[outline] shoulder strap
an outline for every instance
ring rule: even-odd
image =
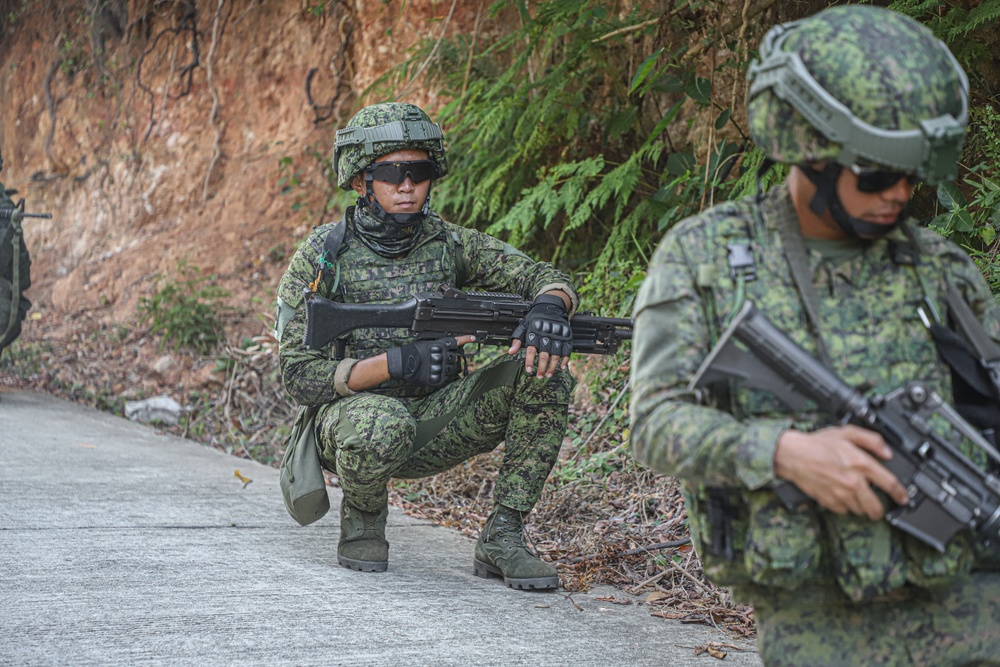
[[[806,246],[799,227],[792,224],[793,220],[786,216],[777,216],[776,227],[781,238],[794,282],[799,292],[804,310],[816,341],[818,356],[825,365],[832,367],[828,351],[822,337],[818,312],[818,300],[812,282],[811,272],[809,268]]]
[[[339,266],[336,261],[337,257],[341,251],[346,234],[346,213],[341,219],[330,231],[324,241],[323,249],[317,260],[319,267],[316,277],[309,285],[309,292],[313,294],[317,293],[324,278],[333,275],[334,291],[339,280]]]
[[[319,260],[324,272],[328,274],[332,271],[332,268],[341,249],[346,235],[346,214],[340,220],[333,228],[327,236],[324,242],[323,249],[323,253]]]
[[[989,336],[971,309],[960,291],[949,281],[948,288],[948,311],[957,329],[969,342],[979,357],[989,363],[1000,364],[1000,347]]]
[[[456,288],[462,288],[468,280],[471,274],[471,269],[468,264],[464,251],[464,244],[460,236],[457,231],[451,229],[450,234],[452,241],[452,247],[453,257],[456,269]]]
[[[723,329],[728,327],[730,321],[740,309],[746,297],[745,284],[756,280],[756,266],[753,248],[755,237],[753,230],[755,222],[752,218],[744,215],[742,211],[732,210],[732,216],[740,219],[743,224],[740,233],[734,228],[718,233],[714,226],[710,226],[707,233],[710,247],[726,248],[729,268],[729,275],[733,282],[733,289],[731,302],[721,325]],[[720,313],[715,297],[716,263],[698,264],[696,268],[696,287],[701,295],[707,310],[706,314],[709,331],[709,345],[713,347],[720,337],[717,321]]]
[[[894,241],[890,241],[889,249],[890,255],[894,263],[911,267],[920,285],[923,295],[924,305],[919,308],[918,312],[925,325],[930,326],[929,322],[941,324],[940,310],[934,297],[934,293],[931,289],[924,271],[921,268],[920,255],[925,251],[911,225],[905,220],[900,226],[910,243],[901,243]]]

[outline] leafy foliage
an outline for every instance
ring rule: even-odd
[[[633,290],[658,236],[678,220],[697,211],[726,177],[741,152],[741,142],[723,138],[697,149],[708,164],[699,165],[695,147],[671,140],[671,126],[694,122],[694,113],[712,106],[712,82],[681,62],[679,53],[661,47],[631,67],[639,52],[635,45],[656,44],[659,27],[643,9],[624,4],[554,1],[537,4],[532,17],[523,3],[495,2],[492,11],[518,10],[523,26],[477,53],[475,41],[464,34],[440,45],[436,67],[430,73],[453,101],[442,109],[438,120],[447,127],[452,174],[435,189],[435,204],[447,217],[477,227],[575,272],[594,302],[615,304],[620,313],[630,306],[621,288]],[[434,45],[429,44],[394,75],[404,78],[414,62],[422,62]],[[719,127],[735,128],[729,108],[715,118]]]
[[[140,297],[137,306],[137,312],[141,322],[149,326],[151,333],[163,335],[161,346],[168,341],[172,342],[175,350],[184,346],[202,354],[207,353],[222,340],[222,330],[219,315],[228,310],[221,302],[230,293],[213,285],[214,276],[201,274],[200,269],[182,260],[178,265],[178,277],[174,280],[159,279],[158,290],[150,297]]]
[[[574,273],[586,302],[605,304],[618,315],[628,311],[657,241],[678,221],[722,200],[754,194],[762,155],[751,145],[742,128],[745,70],[764,29],[775,22],[800,18],[833,3],[798,3],[761,22],[752,14],[732,23],[719,3],[636,3],[608,0],[526,2],[522,0],[495,0],[489,11],[516,19],[521,26],[485,45],[477,33],[424,43],[405,64],[389,72],[369,90],[370,97],[388,98],[396,83],[409,80],[423,66],[449,102],[437,116],[446,130],[452,175],[435,187],[435,207],[450,219],[495,234],[539,258],[553,261]],[[990,102],[1000,0],[987,0],[970,9],[934,0],[899,0],[890,6],[923,21],[952,48],[973,79],[972,121],[958,186],[919,193],[913,210],[977,255],[985,271],[996,266],[998,249],[995,166],[1000,148],[1000,119]],[[788,170],[776,167],[761,180],[764,188],[780,181]],[[717,62],[713,53],[727,51]]]
[[[948,3],[932,0],[898,0],[889,6],[924,23],[947,44],[969,75],[972,99],[969,130],[960,165],[960,176],[957,183],[938,186],[933,199],[930,226],[944,236],[950,237],[968,250],[983,272],[995,295],[1000,296],[1000,166],[1000,115],[997,111],[995,95],[998,36],[997,27],[1000,22],[1000,0],[985,0],[979,3]]]

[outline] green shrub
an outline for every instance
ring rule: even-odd
[[[181,348],[189,348],[200,354],[206,354],[222,340],[221,315],[231,310],[220,301],[229,296],[228,292],[214,285],[215,275],[202,275],[200,269],[183,260],[178,263],[178,276],[172,281],[159,277],[156,292],[150,297],[139,297],[137,312],[143,325],[148,325],[151,333],[162,334],[161,347],[167,342],[172,343],[175,351]]]

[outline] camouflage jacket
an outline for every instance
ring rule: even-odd
[[[517,294],[528,300],[549,289],[563,289],[576,302],[576,296],[568,276],[548,263],[536,262],[514,248],[483,233],[445,222],[432,212],[424,222],[420,242],[405,257],[385,258],[373,252],[352,236],[350,224],[340,255],[317,291],[326,298],[353,303],[391,303],[404,301],[417,292],[434,291],[445,285],[476,291],[497,291]],[[276,324],[281,371],[286,390],[299,405],[318,405],[332,402],[340,398],[332,384],[337,363],[333,343],[322,350],[310,350],[302,344],[307,320],[303,292],[318,274],[324,242],[334,222],[316,228],[295,254],[278,287],[278,314]],[[405,329],[359,329],[352,333],[345,356],[360,359],[376,355],[411,339]],[[433,392],[432,388],[408,386],[392,380],[370,391],[401,397],[423,396]],[[345,217],[350,222],[353,218],[352,206]]]
[[[692,533],[707,575],[717,583],[737,587],[737,593],[752,599],[755,590],[837,586],[854,601],[876,597],[906,585],[931,586],[974,566],[970,534],[959,534],[944,555],[891,527],[887,522],[833,514],[824,510],[788,511],[769,487],[774,481],[773,458],[778,435],[785,429],[813,430],[829,424],[817,414],[794,414],[767,393],[737,388],[730,397],[715,396],[709,406],[698,404],[686,388],[718,336],[731,309],[740,305],[729,267],[726,243],[750,241],[758,277],[745,285],[746,296],[795,341],[815,356],[816,349],[775,223],[779,216],[796,216],[785,185],[770,191],[760,206],[751,198],[720,205],[682,222],[668,233],[655,253],[635,307],[636,334],[633,343],[632,445],[636,458],[655,470],[684,480]],[[835,266],[811,250],[808,255],[819,311],[820,330],[836,372],[852,387],[867,383],[884,392],[918,378],[942,396],[951,396],[950,377],[916,311],[927,297],[945,313],[947,280],[959,288],[992,337],[1000,340],[1000,310],[975,265],[962,250],[929,230],[912,227],[919,248],[918,265],[906,264],[898,250],[910,244],[902,229],[868,244],[862,253]],[[732,522],[736,556],[730,561],[712,541],[712,520],[722,507]]]

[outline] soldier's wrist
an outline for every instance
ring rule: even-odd
[[[358,359],[346,358],[339,362],[334,375],[334,389],[339,396],[344,397],[354,395],[358,392],[351,389],[348,385],[351,373],[354,367],[359,361]]]

